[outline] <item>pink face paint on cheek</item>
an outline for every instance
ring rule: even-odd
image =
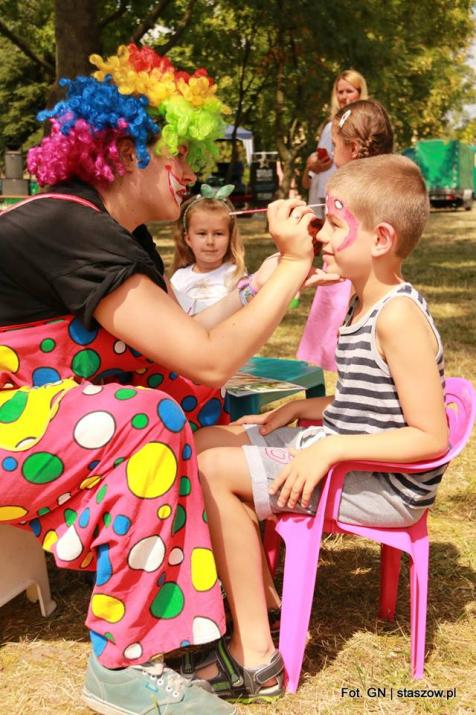
[[[343,220],[348,225],[349,230],[346,236],[340,245],[336,248],[336,252],[339,252],[347,248],[353,244],[357,238],[360,224],[353,214],[348,210],[340,200],[329,195],[326,198],[326,211],[327,213],[331,212]]]

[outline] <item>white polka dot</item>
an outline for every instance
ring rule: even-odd
[[[142,647],[140,643],[133,643],[128,646],[124,651],[124,657],[130,660],[136,659],[141,657],[143,651]]]
[[[15,450],[23,451],[29,448],[34,445],[35,445],[38,440],[32,436],[21,441],[16,445]]]
[[[74,429],[74,440],[82,447],[88,449],[93,449],[101,447],[108,443],[114,434],[115,430],[115,423],[113,417],[109,413],[102,411],[97,411],[86,415],[77,423]]]
[[[220,638],[221,634],[216,623],[210,619],[202,617],[195,617],[193,621],[193,644],[196,645],[209,642]]]
[[[134,545],[129,553],[128,562],[130,568],[138,570],[144,570],[150,572],[157,570],[161,565],[164,559],[165,553],[165,547],[162,539],[158,536],[151,536],[143,539]]]
[[[79,557],[83,549],[82,544],[76,531],[74,526],[70,526],[66,532],[60,537],[56,544],[56,554],[59,559],[67,562],[72,561]]]
[[[93,395],[97,394],[103,390],[103,387],[99,385],[89,384],[84,387],[84,388],[82,392],[87,395]]]
[[[181,564],[184,558],[183,551],[179,548],[174,548],[171,552],[169,556],[168,563],[171,565],[176,565]]]
[[[66,502],[71,498],[71,494],[69,493],[65,493],[61,495],[60,495],[57,500],[58,505],[60,506]]]
[[[222,386],[220,390],[221,397],[224,399],[226,397],[227,391],[225,386]]]
[[[113,348],[115,353],[117,354],[121,354],[125,352],[126,350],[126,344],[122,341],[119,340],[114,343],[114,347]]]

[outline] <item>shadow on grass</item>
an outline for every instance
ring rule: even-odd
[[[330,537],[330,548],[322,547],[310,626],[310,640],[307,647],[303,669],[313,675],[328,667],[357,633],[366,631],[382,636],[403,634],[410,639],[409,558],[403,554],[395,622],[387,622],[378,618],[380,549],[361,545],[365,540],[348,537]],[[475,571],[461,564],[459,551],[451,542],[430,544],[430,571],[427,620],[426,653],[431,652],[436,634],[440,625],[445,622],[454,623],[462,618],[473,598],[471,585],[476,577]],[[410,663],[410,643],[407,656]],[[335,538],[337,547],[332,544]]]
[[[365,540],[352,537],[331,537],[327,538],[322,550],[310,627],[311,638],[306,649],[304,668],[311,676],[320,672],[336,659],[347,643],[359,632],[369,632],[383,636],[404,634],[410,638],[409,588],[409,571],[407,557],[403,557],[395,623],[389,623],[378,619],[379,579],[379,548],[366,546]],[[29,603],[24,595],[19,596],[0,609],[0,629],[3,643],[40,639],[46,641],[89,641],[88,634],[84,624],[91,590],[82,573],[56,569],[49,557],[49,566],[52,594],[58,605],[57,609],[47,620],[41,616],[38,605]],[[459,621],[465,614],[467,605],[472,601],[471,585],[476,577],[475,571],[459,563],[460,553],[452,543],[436,543],[431,544],[427,636],[427,652],[432,650],[433,639],[441,623]],[[408,646],[408,662],[411,653]]]

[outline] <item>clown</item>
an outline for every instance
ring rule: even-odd
[[[103,713],[153,713],[158,705],[174,715],[233,712],[233,708],[150,659],[175,649],[217,639],[224,630],[223,607],[197,473],[193,430],[225,420],[219,387],[268,339],[309,270],[313,251],[307,228],[312,215],[299,200],[274,203],[269,212],[270,231],[283,258],[264,286],[259,272],[246,288],[236,289],[215,306],[192,319],[181,310],[168,286],[162,261],[145,226],[148,221],[177,219],[188,186],[195,182],[195,171],[213,160],[216,139],[222,134],[224,104],[216,97],[216,85],[203,69],[187,75],[150,49],[128,45],[107,59],[93,55],[94,76],[60,80],[67,97],[38,117],[51,123],[51,132],[28,155],[28,169],[47,190],[0,215],[0,468],[2,476],[0,520],[32,531],[61,567],[94,571],[96,578],[87,619],[93,649],[88,666],[84,696],[91,709]]]

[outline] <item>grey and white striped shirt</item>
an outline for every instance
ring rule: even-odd
[[[345,321],[340,329],[336,353],[338,376],[335,398],[323,413],[323,424],[327,434],[340,434],[344,435],[369,434],[406,426],[395,385],[387,364],[378,351],[376,345],[376,324],[380,311],[387,302],[397,297],[404,296],[413,301],[425,315],[437,339],[438,349],[435,358],[444,387],[444,364],[442,342],[424,299],[408,282],[397,286],[383,297],[370,311],[356,322],[351,323],[356,306],[356,299],[352,300]],[[407,474],[375,472],[375,476],[386,481],[390,489],[409,506],[418,507],[428,506],[433,503],[437,487],[446,468],[442,466],[434,470],[411,475]]]

